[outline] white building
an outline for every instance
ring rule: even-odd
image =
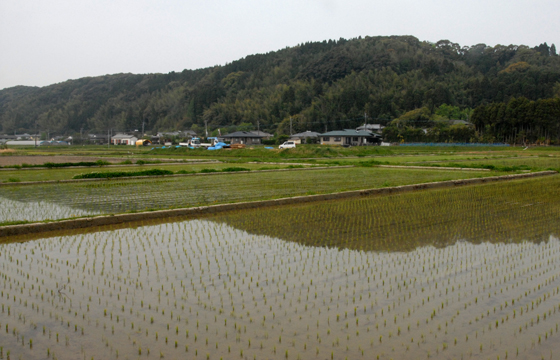
[[[125,134],[121,133],[119,133],[112,137],[111,138],[111,143],[114,145],[135,145],[135,144],[138,139],[138,138],[132,135]]]

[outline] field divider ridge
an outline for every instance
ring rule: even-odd
[[[415,169],[436,170],[453,170],[458,171],[456,170],[463,171],[491,171],[490,169],[482,168],[469,168],[449,167],[427,166],[421,166],[413,165],[409,166],[405,165],[375,165],[375,167],[388,168],[402,168]]]
[[[310,195],[259,201],[231,203],[187,208],[160,210],[145,212],[116,214],[41,223],[35,223],[4,226],[0,227],[0,237],[14,236],[45,232],[77,229],[117,224],[153,219],[159,219],[173,217],[198,216],[218,213],[235,210],[250,209],[283,205],[288,205],[331,200],[377,195],[384,195],[431,189],[462,186],[545,176],[557,174],[556,170],[539,172],[457,180],[453,180],[370,189],[347,191],[328,194]]]

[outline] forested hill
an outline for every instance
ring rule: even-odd
[[[289,132],[289,117],[293,117],[293,132],[313,130],[321,131],[353,127],[363,122],[366,113],[369,122],[395,119],[413,109],[426,108],[433,114],[443,103],[466,111],[487,103],[508,102],[511,98],[524,97],[530,100],[550,98],[560,93],[560,60],[554,45],[542,44],[534,48],[514,45],[489,47],[483,44],[464,46],[445,40],[435,43],[423,42],[411,36],[369,37],[335,41],[311,42],[265,54],[251,55],[226,65],[177,73],[140,75],[121,74],[82,78],[40,88],[18,86],[0,91],[0,133],[32,131],[36,128],[53,132],[107,131],[108,127],[118,131],[140,129],[144,120],[146,131],[198,129],[207,121],[210,129],[256,128],[257,122],[261,130],[284,133]]]

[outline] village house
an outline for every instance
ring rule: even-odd
[[[112,137],[111,138],[111,144],[116,145],[135,145],[135,144],[138,139],[138,138],[133,135],[130,135],[122,133],[119,133]]]
[[[309,130],[304,132],[291,135],[289,139],[297,144],[304,144],[308,142],[308,139],[310,139],[314,142],[316,142],[320,135],[320,133],[311,131],[310,132]]]
[[[380,124],[365,124],[355,129],[358,130],[368,131],[374,133],[381,133],[384,128],[384,126]]]
[[[230,141],[230,145],[231,144],[257,145],[262,143],[262,139],[266,136],[255,134],[251,132],[243,131],[238,131],[233,133],[221,136],[224,140]]]
[[[372,133],[368,131],[348,129],[342,130],[332,131],[325,133],[319,135],[321,140],[321,145],[331,145],[352,146],[378,145],[381,141],[381,136],[378,134]]]
[[[256,131],[249,131],[252,133],[256,135],[258,135],[262,136],[262,140],[263,139],[269,140],[275,135],[258,130],[254,130]]]

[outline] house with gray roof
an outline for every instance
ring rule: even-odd
[[[221,136],[221,138],[225,139],[226,141],[230,141],[230,144],[235,144],[256,145],[261,144],[262,140],[265,136],[252,133],[254,132],[242,131],[238,131],[236,132]]]
[[[264,137],[262,139],[270,140],[268,139],[270,139],[275,135],[258,130],[254,130],[256,131],[249,131],[252,133],[256,135],[260,135]]]
[[[320,133],[308,130],[308,131],[303,132],[291,135],[289,139],[297,143],[303,143],[303,144],[307,143],[307,139],[311,139],[315,142],[318,138],[320,135]]]
[[[332,131],[325,133],[319,135],[322,145],[331,145],[352,146],[378,145],[381,141],[381,135],[367,131],[361,130],[346,129],[342,130]]]
[[[383,125],[379,124],[365,124],[355,129],[357,130],[361,130],[373,132],[381,133],[384,127]]]

